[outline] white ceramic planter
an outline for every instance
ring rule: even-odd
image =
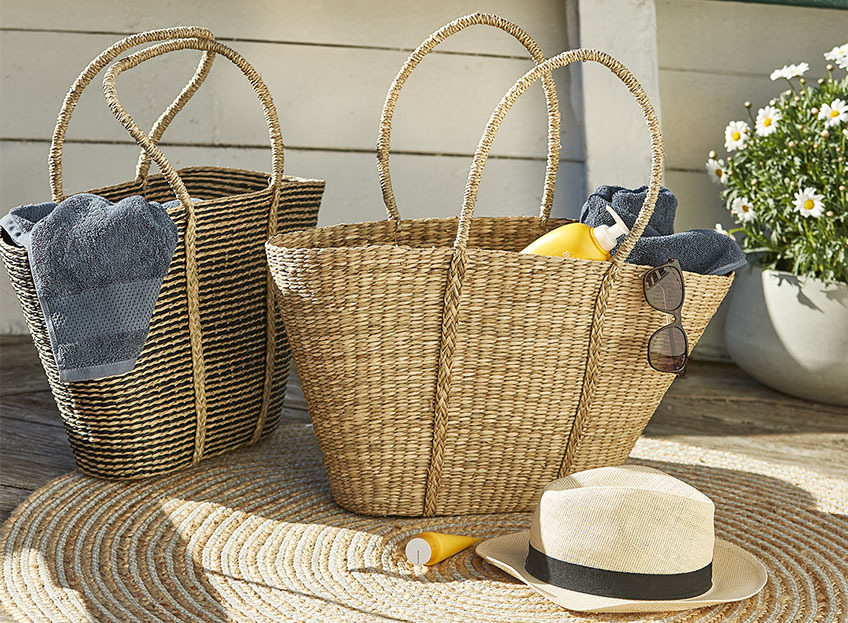
[[[848,284],[843,283],[827,286],[819,280],[802,280],[788,273],[746,267],[738,271],[731,292],[725,330],[725,341],[728,352],[739,367],[764,384],[783,392],[809,400],[848,406]]]

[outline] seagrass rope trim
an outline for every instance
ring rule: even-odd
[[[651,135],[651,149],[652,163],[649,189],[637,220],[603,277],[595,303],[585,370],[578,407],[560,468],[560,474],[573,458],[581,431],[589,412],[594,394],[606,310],[610,293],[622,266],[652,214],[661,183],[663,154],[659,122],[644,90],[632,74],[619,62],[607,54],[596,50],[576,49],[560,54],[531,69],[508,91],[492,114],[477,148],[468,178],[463,206],[454,244],[454,252],[448,272],[441,334],[431,455],[425,499],[425,514],[435,514],[441,478],[452,376],[453,355],[455,350],[456,326],[463,279],[466,271],[468,243],[472,218],[483,170],[497,131],[514,103],[535,81],[556,69],[577,61],[595,61],[605,66],[623,81],[640,105]]]
[[[427,53],[449,37],[473,25],[486,25],[501,29],[515,38],[525,47],[534,61],[538,64],[546,60],[544,53],[532,37],[517,25],[496,15],[476,12],[457,19],[432,34],[413,51],[397,74],[388,91],[381,116],[379,137],[377,143],[378,174],[388,218],[399,227],[401,220],[393,190],[390,173],[389,158],[393,114],[400,93],[410,75]],[[551,213],[561,150],[560,137],[561,119],[556,88],[552,75],[542,77],[548,117],[548,152],[543,195],[540,208],[540,224],[544,225]]]
[[[49,179],[53,201],[58,203],[64,199],[62,167],[63,146],[68,125],[74,110],[83,92],[100,71],[123,52],[142,44],[157,41],[188,37],[214,39],[214,35],[209,29],[198,27],[174,27],[144,32],[127,37],[115,43],[93,59],[73,83],[63,101],[54,130],[48,160]],[[190,84],[194,83],[202,69],[211,59],[204,55]],[[169,108],[175,107],[174,115],[181,109],[187,99],[182,101],[182,92]],[[158,141],[173,116],[162,126],[161,131],[154,141]]]
[[[269,132],[272,150],[272,176],[270,182],[273,192],[269,221],[269,230],[277,231],[277,209],[283,173],[283,143],[276,110],[268,89],[255,69],[238,53],[219,42],[195,38],[173,40],[152,46],[117,62],[108,69],[103,80],[104,93],[111,109],[120,122],[156,163],[186,211],[187,221],[185,237],[188,320],[192,354],[195,400],[197,419],[192,463],[197,463],[203,456],[206,434],[206,420],[205,369],[202,347],[202,331],[199,308],[199,287],[196,254],[196,214],[183,181],[161,151],[125,111],[118,98],[116,80],[120,73],[154,57],[178,50],[191,49],[203,50],[224,56],[236,65],[248,79],[261,103]],[[274,356],[276,341],[272,291],[273,285],[266,268],[266,363],[261,410],[251,440],[257,440],[267,419],[274,368]]]
[[[436,516],[438,509],[438,496],[445,454],[445,441],[447,433],[447,417],[452,379],[452,371],[456,341],[457,321],[463,281],[467,268],[467,252],[464,248],[458,250],[452,255],[449,270],[449,277],[445,292],[443,317],[441,327],[438,367],[434,405],[433,434],[430,462],[428,468],[424,502],[424,517]]]
[[[269,185],[278,186],[283,174],[283,146],[281,132],[275,106],[268,90],[258,73],[244,58],[231,48],[217,41],[197,38],[182,38],[154,45],[118,61],[107,70],[103,80],[104,93],[111,109],[117,118],[157,164],[177,196],[188,212],[193,211],[192,205],[181,179],[162,152],[140,128],[122,106],[117,96],[116,79],[121,72],[157,56],[179,50],[190,49],[210,51],[225,57],[235,64],[248,79],[262,105],[267,127],[269,131],[272,154],[272,176]]]

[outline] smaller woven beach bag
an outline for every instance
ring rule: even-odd
[[[54,132],[49,162],[52,197],[57,204],[66,197],[62,182],[62,151],[66,128],[79,97],[97,74],[124,51],[144,43],[164,41],[111,65],[103,85],[112,111],[143,149],[135,180],[89,191],[113,201],[139,194],[159,203],[178,197],[181,206],[168,211],[180,232],[176,252],[156,303],[145,346],[132,371],[124,376],[61,384],[25,250],[3,239],[0,249],[66,428],[77,465],[84,473],[107,478],[138,478],[172,471],[258,440],[276,427],[284,399],[290,354],[281,323],[277,316],[263,246],[270,235],[314,226],[325,182],[283,176],[283,142],[273,101],[259,74],[235,51],[217,41],[206,28],[182,27],[140,33],[117,42],[91,62],[72,86],[65,99]],[[156,145],[168,125],[205,80],[216,55],[234,63],[247,78],[260,101],[271,137],[272,173],[218,167],[173,168]],[[136,125],[118,102],[115,81],[120,72],[163,53],[192,48],[204,52],[194,77],[155,124],[149,136]],[[148,175],[151,158],[163,174]]]
[[[649,219],[661,186],[663,154],[659,122],[643,88],[623,65],[603,52],[579,49],[566,52],[534,67],[510,89],[492,115],[475,154],[459,218],[396,221],[386,167],[380,168],[390,220],[335,226],[275,236],[266,246],[272,274],[281,292],[283,317],[335,500],[345,508],[366,514],[415,516],[531,511],[543,485],[572,471],[623,463],[674,377],[651,369],[646,357],[649,337],[668,320],[644,300],[642,279],[648,267],[624,263]],[[472,217],[482,173],[495,134],[513,103],[533,82],[576,60],[602,63],[624,82],[639,104],[650,131],[652,162],[649,189],[635,226],[610,263],[518,253],[541,234],[569,221],[539,217]],[[733,277],[687,273],[682,322],[694,346],[730,286]],[[383,116],[384,130],[393,100],[391,92]]]

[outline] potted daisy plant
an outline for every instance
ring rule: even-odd
[[[806,399],[848,405],[848,198],[848,76],[848,42],[825,53],[827,76],[813,80],[805,79],[809,64],[788,65],[771,73],[770,80],[788,83],[787,89],[754,113],[750,101],[745,103],[749,119],[729,122],[725,131],[725,159],[710,151],[706,167],[711,179],[722,186],[721,197],[738,226],[724,233],[738,238],[749,257],[749,267],[739,272],[730,297],[725,332],[727,351],[741,368],[768,386]]]

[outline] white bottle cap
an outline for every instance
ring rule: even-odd
[[[606,206],[606,209],[614,219],[615,224],[611,226],[605,225],[596,226],[592,231],[599,245],[606,251],[610,251],[616,246],[618,237],[629,233],[629,229],[618,214],[613,210],[611,206]]]
[[[405,553],[410,563],[417,565],[424,565],[429,562],[432,555],[432,551],[430,546],[425,539],[417,537],[410,540],[407,544],[405,549]]]

